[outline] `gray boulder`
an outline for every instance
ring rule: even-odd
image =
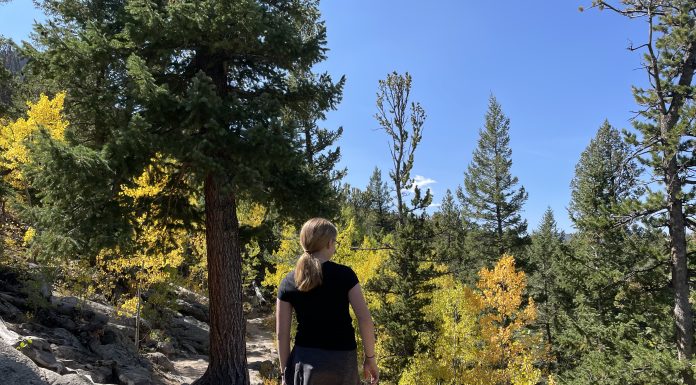
[[[50,383],[52,385],[91,385],[94,383],[82,375],[76,374],[66,374],[68,375],[59,376],[54,382]]]
[[[0,378],[3,378],[4,383],[11,384],[40,385],[45,385],[49,384],[45,375],[30,359],[18,351],[13,347],[3,342],[0,342]]]
[[[173,363],[163,354],[159,352],[152,353],[147,353],[146,355],[147,359],[165,371],[169,372],[173,372],[175,369]]]
[[[127,385],[150,385],[152,382],[152,377],[150,373],[147,369],[140,367],[119,367],[117,369],[118,379],[120,384]]]
[[[192,317],[172,318],[172,324],[169,330],[172,336],[176,338],[180,346],[187,348],[192,348],[197,353],[204,354],[208,354],[209,348],[209,325]]]

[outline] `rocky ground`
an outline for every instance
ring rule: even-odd
[[[0,270],[0,379],[3,384],[57,385],[106,384],[141,385],[149,384],[178,385],[191,383],[207,369],[208,331],[207,298],[181,288],[176,288],[177,311],[171,311],[167,328],[154,337],[145,337],[140,351],[136,352],[134,345],[135,323],[133,318],[118,317],[112,307],[92,301],[46,293],[47,305],[38,309],[30,305],[30,295],[17,275]],[[247,323],[247,354],[252,384],[263,384],[263,377],[273,377],[275,359],[272,326],[268,315],[250,314]],[[151,329],[144,319],[141,334],[147,336]]]

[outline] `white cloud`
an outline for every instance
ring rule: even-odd
[[[428,186],[432,184],[437,183],[434,179],[429,178],[419,175],[415,175],[413,179],[413,183],[410,189],[402,189],[402,195],[406,195],[410,194],[414,192],[416,185],[420,189],[422,194],[424,194],[428,188]],[[431,193],[432,195],[432,190]]]
[[[422,191],[424,187],[425,187],[431,184],[438,183],[433,179],[424,177],[420,175],[416,175],[414,178],[414,186],[418,186]]]

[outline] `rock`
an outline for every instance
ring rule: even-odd
[[[208,324],[199,321],[192,317],[189,316],[181,318],[172,318],[172,325],[169,331],[172,336],[176,338],[180,346],[184,347],[191,346],[197,353],[208,354],[209,346],[209,328]]]
[[[21,349],[20,351],[34,362],[39,366],[44,368],[49,369],[60,374],[66,373],[66,367],[62,363],[58,362],[54,355],[49,351],[42,350],[34,347],[32,343],[29,346]]]
[[[198,294],[182,287],[178,287],[174,290],[177,296],[176,302],[179,312],[184,315],[193,317],[199,321],[209,323],[209,302],[207,297]]]
[[[42,325],[50,328],[54,328],[58,327],[66,329],[73,332],[77,330],[77,325],[73,319],[69,316],[64,315],[58,313],[52,309],[46,308],[39,308],[36,313],[36,317]]]
[[[49,342],[40,337],[28,336],[19,341],[17,341],[13,346],[39,366],[48,369],[61,374],[66,374],[66,367],[56,359],[51,350],[51,346]],[[24,343],[25,347],[20,347],[22,343]]]
[[[0,321],[0,341],[4,342],[9,345],[14,346],[20,339],[20,335],[15,332],[9,329],[5,323],[1,318]]]
[[[171,356],[172,355],[176,352],[174,347],[171,341],[158,341],[157,344],[156,349],[167,356]]]
[[[44,336],[47,340],[53,344],[65,347],[68,347],[84,351],[87,351],[83,344],[79,341],[75,335],[71,333],[67,330],[63,328],[53,328],[48,336]]]
[[[202,322],[209,322],[209,312],[208,307],[198,303],[193,303],[183,300],[179,298],[176,302],[178,310],[181,314],[186,316],[190,316]]]
[[[90,349],[100,357],[101,359],[115,361],[122,365],[131,365],[137,363],[137,356],[133,350],[118,344],[112,344],[102,345],[96,342],[90,344]]]
[[[27,301],[25,298],[19,297],[20,293],[14,293],[0,292],[0,299],[1,299],[15,306],[22,308],[26,308],[27,306]]]
[[[259,365],[259,372],[262,378],[275,378],[277,375],[277,371],[273,361],[267,360],[263,361],[261,361]]]
[[[38,368],[38,369],[42,374],[42,376],[48,384],[52,384],[60,379],[61,375],[57,373],[48,369],[42,368]]]
[[[197,350],[192,346],[189,344],[185,342],[183,343],[182,344],[183,349],[184,348],[191,353],[196,354],[198,354]]]
[[[46,375],[28,358],[11,346],[1,341],[0,342],[0,377],[4,384],[42,385],[49,385]]]
[[[91,385],[94,383],[84,376],[79,374],[66,374],[68,375],[59,376],[58,379],[51,383],[51,385]]]
[[[126,385],[150,385],[152,382],[151,374],[147,369],[140,367],[117,367],[118,380],[121,384]]]
[[[96,313],[100,313],[109,317],[110,319],[114,319],[116,315],[116,310],[112,307],[88,300],[84,300],[82,303],[82,307],[83,311],[88,309]]]
[[[89,309],[82,312],[82,316],[85,321],[87,321],[87,324],[81,327],[81,330],[87,331],[91,331],[101,329],[107,324],[109,320],[109,316],[105,314]]]
[[[115,370],[117,366],[116,362],[112,361],[100,361],[93,366],[90,365],[88,369],[93,381],[96,383],[114,383],[117,379],[116,372]]]
[[[57,297],[53,296],[51,299],[51,303],[54,305],[56,310],[59,314],[67,316],[72,317],[78,313],[77,309],[79,304],[79,299],[75,297]]]
[[[153,353],[147,353],[146,356],[150,361],[164,370],[168,372],[174,372],[174,366],[170,360],[163,354],[159,352]]]
[[[15,322],[22,322],[25,318],[22,312],[16,306],[2,298],[0,298],[0,318]]]

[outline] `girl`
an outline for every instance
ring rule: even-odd
[[[373,385],[378,384],[378,370],[374,349],[375,343],[374,326],[356,275],[351,268],[330,261],[337,248],[337,229],[331,222],[322,218],[312,218],[304,224],[300,233],[300,242],[304,252],[296,264],[296,268],[285,277],[279,285],[276,312],[276,327],[279,357],[284,385],[358,385],[359,381],[355,334],[348,308],[350,303],[357,318],[364,349],[365,360],[363,364],[365,378]],[[290,341],[291,313],[294,308],[298,323],[294,347],[290,352]]]

